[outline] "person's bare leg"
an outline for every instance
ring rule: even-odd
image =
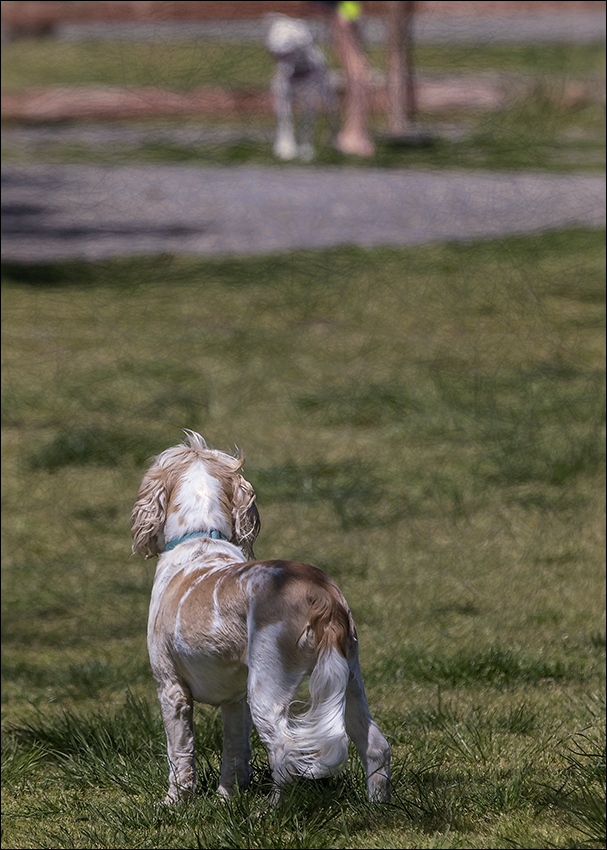
[[[368,72],[368,64],[355,21],[344,20],[338,13],[334,20],[334,33],[335,49],[345,75],[345,98],[343,126],[336,139],[336,146],[342,153],[366,157],[374,156],[375,147],[367,128],[369,112]]]

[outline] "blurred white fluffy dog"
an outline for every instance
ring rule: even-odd
[[[272,84],[277,127],[273,151],[277,157],[286,160],[298,157],[306,161],[312,160],[314,156],[313,138],[318,113],[323,110],[334,111],[337,106],[336,88],[331,79],[324,54],[314,42],[312,31],[305,21],[274,13],[266,40],[266,45],[276,63]],[[294,113],[296,109],[300,112],[299,127],[299,145],[296,138]]]
[[[389,800],[390,748],[370,714],[359,667],[356,631],[348,605],[335,583],[320,570],[307,564],[285,560],[247,561],[260,526],[253,489],[240,473],[244,460],[209,448],[200,434],[186,430],[187,442],[160,453],[144,477],[131,516],[134,552],[146,557],[159,556],[149,610],[148,647],[167,736],[170,782],[166,803],[191,795],[196,787],[193,717],[193,700],[221,707],[224,729],[223,752],[219,791],[224,797],[249,784],[252,721],[267,749],[277,798],[281,787],[297,776],[318,777],[334,775],[348,759],[348,734],[355,743],[366,773],[369,799]],[[290,707],[299,685],[309,673],[310,702],[305,713],[293,713]]]

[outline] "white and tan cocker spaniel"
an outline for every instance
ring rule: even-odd
[[[275,788],[272,799],[278,799],[280,788],[298,776],[317,778],[336,774],[348,759],[348,735],[354,742],[366,773],[369,799],[379,801],[390,799],[390,747],[369,712],[359,665],[357,635],[350,610],[336,583],[317,567],[288,560],[255,561],[252,547],[260,527],[253,488],[240,473],[244,460],[210,448],[198,433],[186,430],[187,442],[160,453],[144,477],[131,516],[134,553],[147,557],[159,556],[149,610],[148,647],[166,731],[170,779],[166,803],[189,797],[196,787],[193,700],[221,707],[224,733],[219,793],[229,797],[237,785],[244,790],[250,782],[250,735],[253,721],[268,753]],[[309,674],[310,699],[306,712],[294,713],[290,707],[302,679]]]

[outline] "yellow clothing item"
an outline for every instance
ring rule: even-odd
[[[360,17],[361,13],[361,2],[355,2],[352,0],[343,0],[337,3],[337,14],[343,19],[349,21],[354,21]]]

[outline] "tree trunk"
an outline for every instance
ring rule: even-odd
[[[387,128],[388,134],[397,136],[406,132],[415,121],[416,111],[416,91],[414,75],[412,51],[413,32],[412,32],[415,4],[414,0],[386,0],[388,12],[389,39],[388,43],[389,49],[387,84],[388,118]]]

